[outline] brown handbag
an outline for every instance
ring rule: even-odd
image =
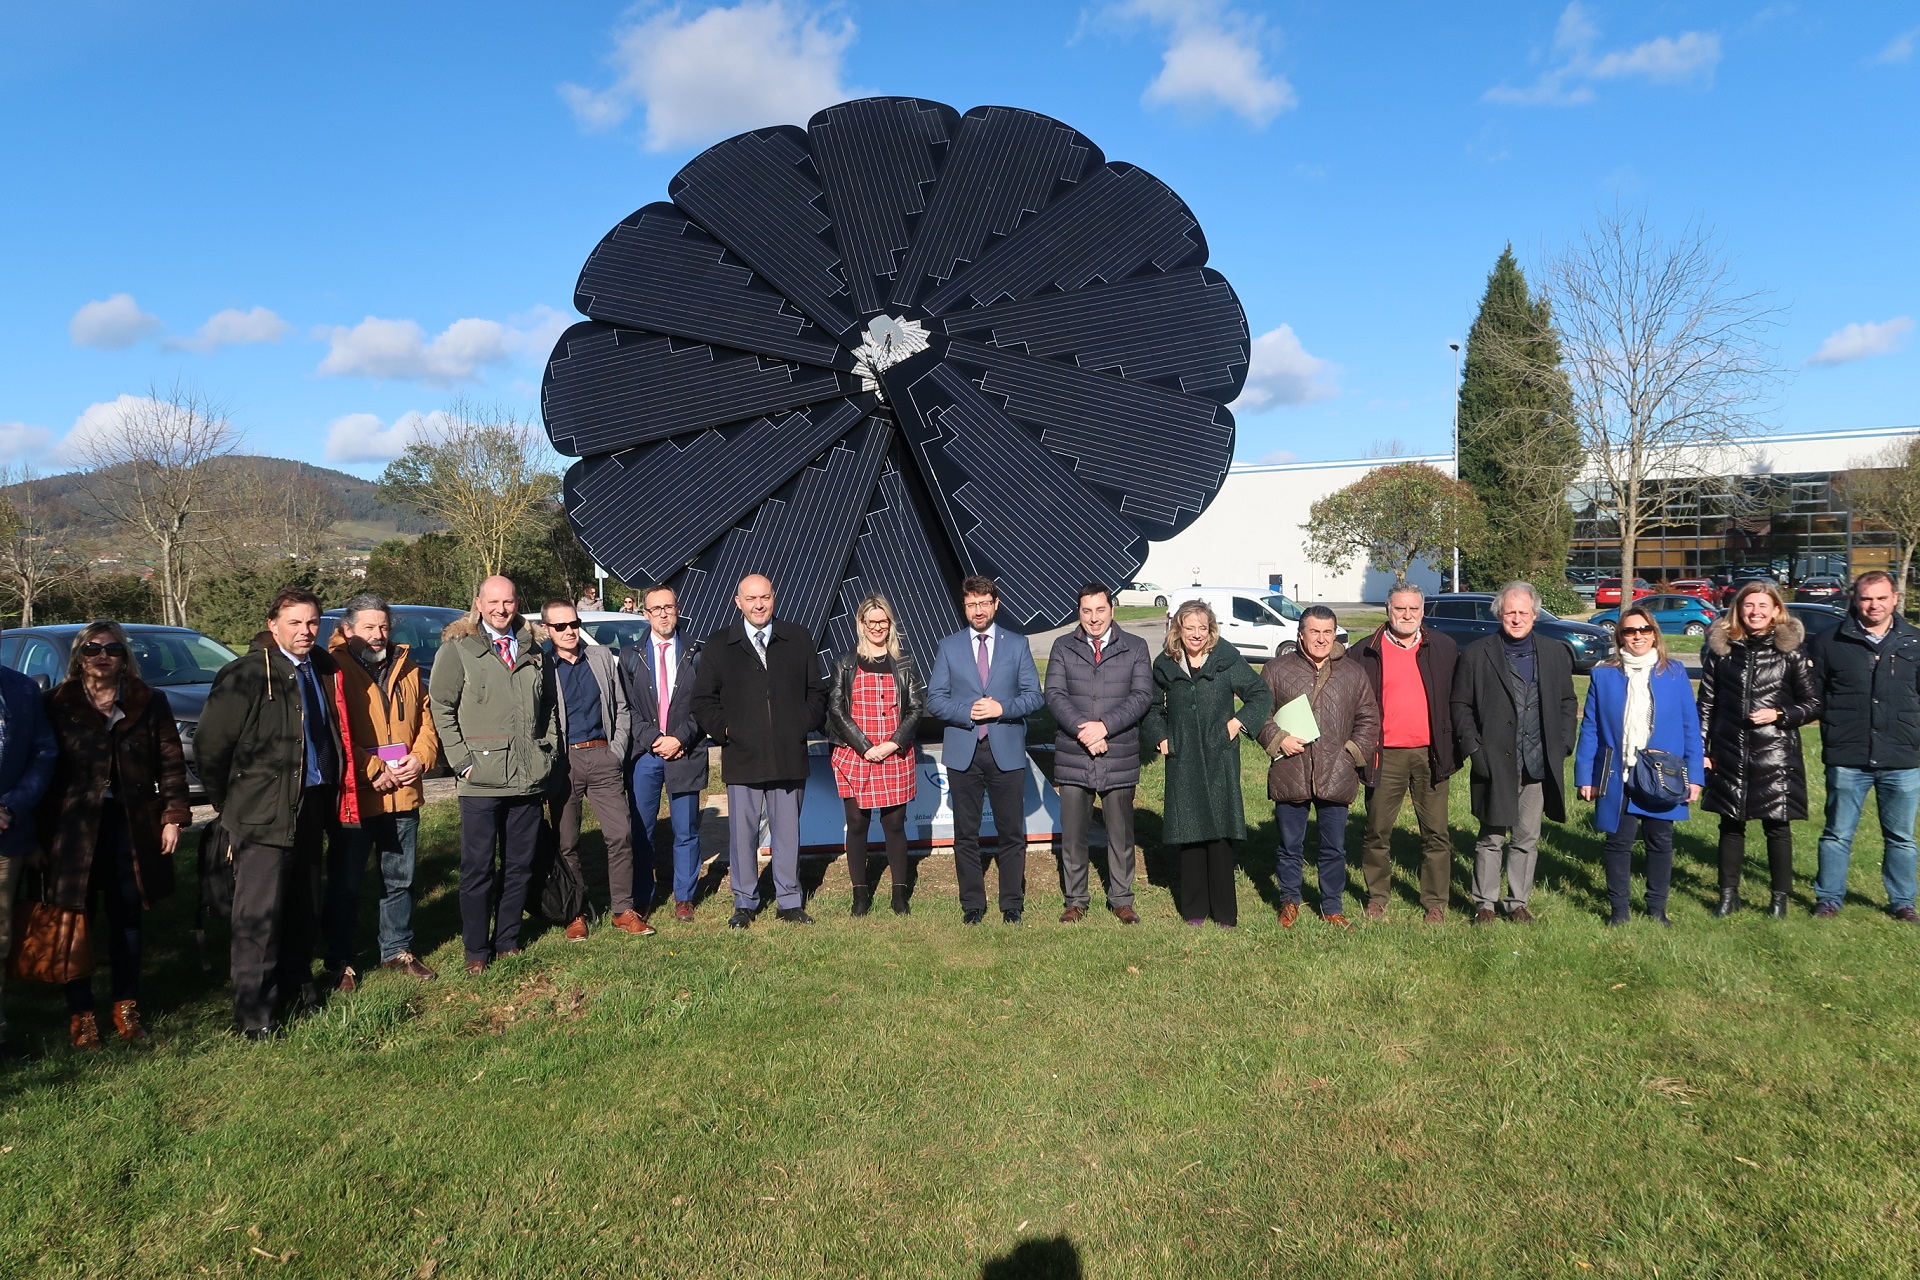
[[[11,954],[8,959],[8,974],[12,979],[60,984],[93,976],[95,965],[86,914],[23,896],[14,906]]]

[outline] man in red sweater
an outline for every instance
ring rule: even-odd
[[[1449,701],[1458,647],[1449,636],[1422,626],[1424,599],[1420,588],[1401,582],[1388,595],[1388,623],[1362,642],[1355,652],[1382,708],[1381,744],[1368,775],[1362,869],[1368,895],[1367,918],[1385,917],[1391,877],[1390,839],[1405,798],[1411,793],[1423,847],[1420,884],[1426,923],[1443,923],[1448,902],[1452,857],[1448,818],[1450,777],[1458,768]]]

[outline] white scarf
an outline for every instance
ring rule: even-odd
[[[1633,766],[1641,750],[1646,747],[1652,728],[1653,711],[1650,676],[1659,658],[1657,650],[1650,650],[1646,655],[1638,657],[1623,651],[1619,657],[1627,680],[1627,689],[1622,732],[1623,763],[1628,769]]]

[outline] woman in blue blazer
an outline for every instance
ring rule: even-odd
[[[1593,670],[1578,738],[1574,777],[1580,798],[1595,803],[1594,825],[1607,834],[1602,855],[1611,909],[1607,924],[1614,927],[1628,921],[1631,853],[1636,836],[1643,837],[1646,851],[1646,909],[1650,917],[1665,925],[1672,870],[1674,823],[1688,818],[1688,805],[1698,799],[1704,779],[1703,752],[1697,711],[1690,679],[1683,664],[1669,659],[1656,621],[1643,606],[1625,607],[1616,624],[1617,657]],[[1631,791],[1627,783],[1641,750],[1660,750],[1684,762],[1686,799],[1663,804]]]

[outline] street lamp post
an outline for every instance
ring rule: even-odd
[[[1459,439],[1459,421],[1460,343],[1448,343],[1454,355],[1453,412],[1453,478],[1457,483],[1460,478]],[[1456,594],[1461,591],[1460,557],[1456,525],[1456,534],[1453,550],[1452,590]]]

